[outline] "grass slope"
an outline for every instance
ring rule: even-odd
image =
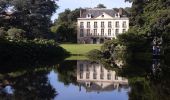
[[[61,44],[60,46],[64,48],[66,51],[70,52],[71,55],[86,55],[86,53],[94,49],[96,49],[100,50],[100,49],[102,45],[103,44]]]

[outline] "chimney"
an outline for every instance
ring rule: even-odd
[[[82,16],[82,8],[80,8],[80,19]]]
[[[122,15],[123,15],[123,8],[119,8],[119,14]]]

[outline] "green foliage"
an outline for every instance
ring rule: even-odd
[[[58,40],[64,42],[74,42],[74,43],[77,41],[76,37],[77,37],[76,31],[77,33],[76,28],[77,27],[73,24],[71,25],[67,23],[61,23],[61,24],[57,26],[56,33],[57,37],[58,35]]]
[[[69,54],[64,49],[59,46],[53,41],[52,40],[46,41],[48,40],[35,39],[34,41],[30,40],[20,40],[14,41],[16,40],[10,41],[2,39],[0,39],[0,58],[1,63],[12,62],[14,63],[19,62],[23,62],[21,63],[28,62],[36,62],[43,61],[45,62],[50,60],[51,59],[58,59],[66,57]]]
[[[127,44],[130,49],[134,51],[135,48],[137,51],[137,48],[144,52],[148,47],[148,51],[147,49],[148,52],[150,47],[151,49],[151,43],[155,35],[157,38],[161,38],[163,41],[162,47],[163,46],[162,51],[166,49],[169,45],[170,37],[169,38],[170,28],[170,9],[169,4],[170,6],[170,1],[168,0],[133,0],[132,3],[131,14],[130,18],[131,26],[128,33],[132,33],[135,35],[130,37],[133,38],[131,37],[137,38],[133,41],[135,42],[133,44],[132,41],[128,39],[125,39],[124,43],[132,43],[132,45]],[[138,38],[136,37],[137,35],[142,38]],[[128,38],[130,38],[129,35]],[[136,44],[137,43],[139,44]]]
[[[53,26],[51,27],[51,31],[52,31],[56,38],[59,42],[71,42],[76,43],[77,41],[77,27],[76,22],[77,24],[77,18],[79,17],[80,13],[80,9],[76,9],[72,11],[68,9],[67,8],[64,12],[60,13],[58,18],[55,22]]]
[[[115,60],[122,60],[123,62],[127,60],[127,59],[131,60],[132,58],[135,59],[144,59],[148,60],[148,58],[151,58],[151,46],[150,41],[146,35],[142,34],[138,34],[130,33],[129,32],[124,34],[119,35],[117,39],[114,39],[110,41],[105,42],[102,47],[102,49],[101,49],[105,59],[112,60],[110,61]]]
[[[15,28],[12,28],[8,30],[7,33],[7,37],[11,39],[19,39],[24,38],[25,32],[24,30]]]
[[[0,28],[0,38],[4,38],[6,35],[6,30],[5,32],[4,28]]]
[[[77,61],[76,60],[74,61],[65,61],[59,64],[59,68],[58,66],[55,71],[59,72],[58,73],[58,79],[59,81],[64,83],[64,85],[75,84],[77,84],[77,79],[75,74],[76,72],[77,65]]]
[[[129,100],[154,100],[153,97],[151,89],[149,85],[149,82],[143,78],[135,78],[130,80],[132,81],[130,82],[131,86],[132,86],[131,91],[129,94],[129,98],[130,96]]]
[[[128,50],[132,52],[144,52],[149,51],[147,50],[151,47],[150,46],[147,36],[146,36],[142,34],[128,33],[124,34],[120,35],[119,34],[118,39],[120,43],[121,44],[127,47]]]
[[[170,40],[169,34],[170,32],[170,9],[168,5],[170,5],[170,1],[168,0],[124,0],[127,1],[132,2],[132,7],[130,10],[130,27],[129,31],[123,34],[119,35],[116,41],[118,42],[115,42],[115,40],[107,42],[102,46],[102,51],[105,51],[107,59],[112,57],[114,58],[118,56],[114,54],[122,54],[124,53],[119,53],[116,51],[122,51],[122,49],[121,48],[117,48],[119,50],[116,50],[116,46],[120,45],[119,46],[124,48],[125,46],[126,50],[123,52],[126,52],[132,56],[133,58],[137,57],[141,57],[141,54],[144,54],[145,57],[148,53],[148,56],[145,58],[151,58],[152,46],[152,41],[155,35],[159,37],[160,39],[162,36],[163,40],[163,45],[166,52],[164,53],[167,53],[169,48]]]
[[[113,40],[107,41],[102,45],[101,50],[101,51],[105,51],[111,49],[113,50],[114,47],[118,45],[118,41],[115,39],[111,39]]]
[[[87,55],[90,59],[97,60],[103,58],[103,55],[101,51],[96,49],[92,50],[87,53]]]
[[[105,8],[107,7],[103,4],[99,4],[98,3],[97,8]]]
[[[51,17],[58,7],[55,1],[56,0],[11,0],[7,1],[5,0],[3,1],[1,0],[0,5],[2,5],[1,9],[0,10],[3,12],[0,12],[0,21],[3,23],[0,23],[0,27],[5,27],[6,29],[7,30],[11,28],[12,27],[16,27],[16,28],[24,30],[27,37],[28,38],[43,38],[41,37],[45,38],[49,37],[50,30],[49,30],[51,23]],[[5,10],[9,8],[7,7],[12,7],[12,12],[10,13]]]
[[[2,77],[0,78],[1,86],[6,86],[5,82],[3,81],[9,82],[12,87],[14,90],[14,95],[11,95],[10,98],[10,100],[21,99],[28,100],[36,97],[37,99],[42,100],[46,99],[50,99],[54,98],[57,94],[56,90],[52,87],[48,79],[47,75],[52,69],[52,67],[50,65],[41,67],[39,66],[34,66],[28,67],[29,63],[27,63],[27,65],[20,68],[15,68],[8,73],[9,72],[5,72],[4,74],[4,69],[0,67],[1,71],[1,73]],[[8,96],[1,92],[0,95],[1,100],[7,100],[5,99],[9,98]],[[12,69],[14,66],[11,67],[11,68]],[[34,76],[34,80],[33,78]]]

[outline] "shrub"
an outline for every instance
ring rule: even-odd
[[[52,41],[38,40],[36,42],[34,41],[28,40],[30,41],[21,41],[23,40],[15,41],[10,41],[5,39],[1,39],[0,37],[0,62],[1,60],[0,65],[1,63],[12,62],[9,64],[21,62],[24,63],[29,63],[27,62],[34,63],[40,63],[38,62],[44,63],[50,61],[55,61],[64,59],[65,57],[69,55],[69,53],[61,47],[56,44],[52,44],[54,43]]]
[[[92,58],[90,59],[97,60],[103,58],[103,55],[101,51],[96,49],[95,49],[93,50],[92,50],[87,53],[87,57]]]
[[[111,40],[110,40],[104,43],[101,48],[101,51],[104,51],[112,49],[116,46],[118,45],[118,40],[117,39],[113,39]]]
[[[0,37],[3,38],[5,37],[6,33],[7,32],[3,29],[5,28],[0,28]]]
[[[15,28],[12,28],[8,30],[7,33],[8,36],[7,37],[11,39],[20,39],[24,37],[25,31],[24,30]]]
[[[150,50],[150,42],[147,36],[142,34],[126,33],[128,34],[122,34],[118,36],[119,43],[122,45],[126,46],[128,50],[128,51],[135,52],[145,52]]]

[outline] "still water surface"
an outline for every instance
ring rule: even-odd
[[[55,97],[55,100],[98,100],[128,100],[128,90],[129,92],[128,80],[122,77],[118,76],[116,76],[116,74],[114,70],[108,70],[102,66],[103,65],[98,63],[87,61],[77,61],[77,64],[74,66],[77,66],[75,70],[76,70],[73,76],[75,76],[76,81],[75,83],[71,83],[68,85],[66,85],[58,79],[59,76],[57,72],[53,71],[52,71],[48,74],[48,78],[51,85],[56,89],[59,94]]]
[[[88,60],[76,60],[72,61],[68,60],[64,61],[52,66],[42,67],[27,67],[19,69],[9,69],[5,72],[0,70],[0,100],[169,100],[170,94],[170,87],[169,83],[170,83],[169,75],[170,69],[167,65],[161,66],[160,60],[155,60],[151,63],[145,63],[143,62],[135,64],[128,64],[125,69],[120,67],[109,67],[101,63]]]

